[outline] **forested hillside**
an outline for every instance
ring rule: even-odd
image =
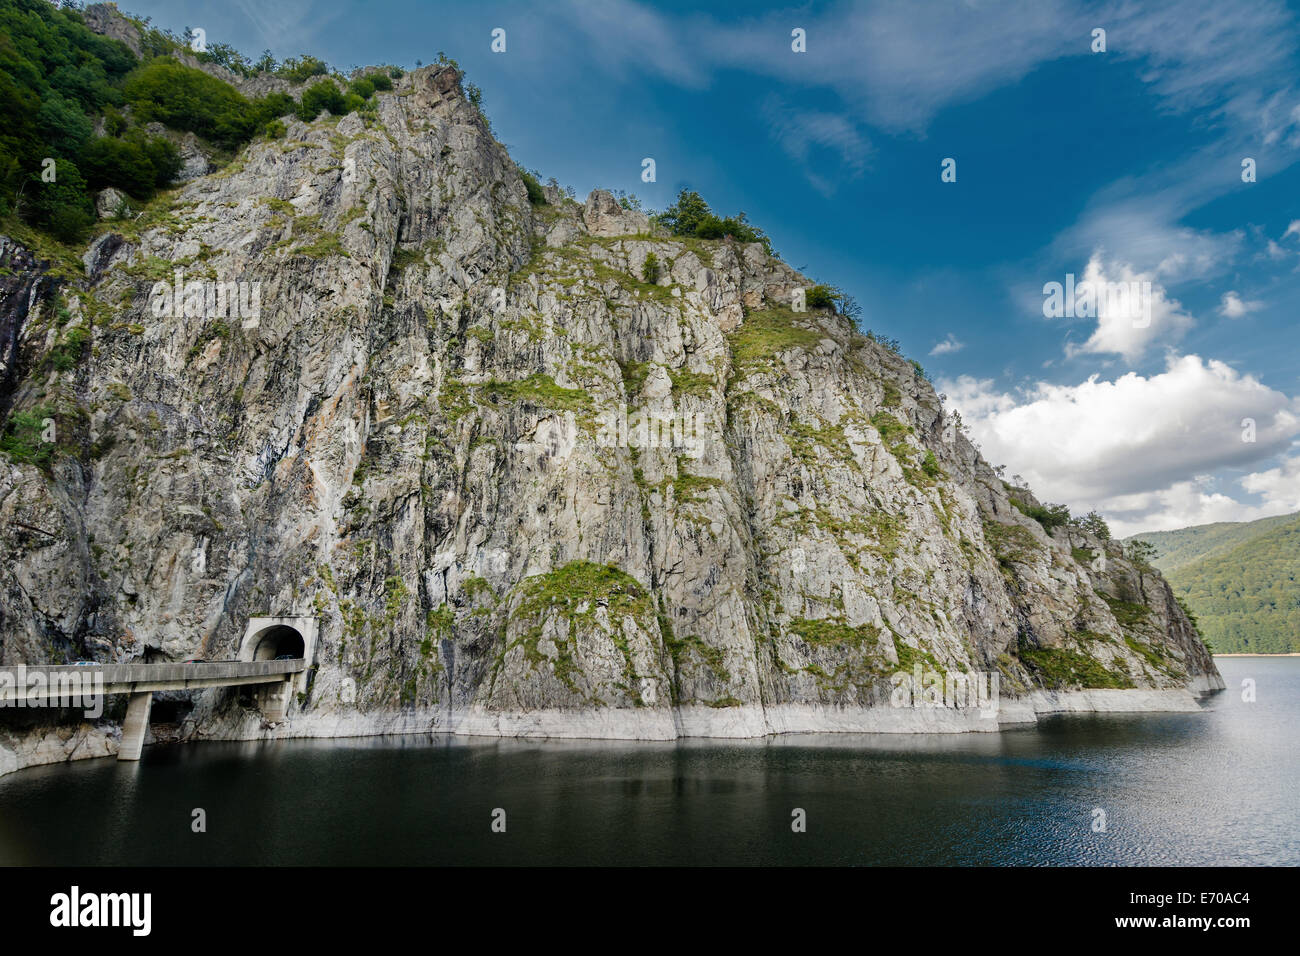
[[[1184,528],[1172,531],[1145,533],[1133,536],[1155,546],[1160,556],[1156,563],[1161,570],[1168,573],[1211,556],[1225,553],[1271,530],[1294,522],[1300,514],[1289,514],[1247,522],[1221,522]]]
[[[1300,582],[1296,581],[1300,562],[1300,513],[1245,523],[1223,523],[1135,536],[1155,546],[1160,555],[1152,562],[1166,574],[1175,590],[1196,616],[1202,634],[1217,652],[1300,653]]]

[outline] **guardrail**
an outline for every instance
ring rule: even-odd
[[[42,665],[21,665],[0,668],[0,703],[43,697],[58,688],[85,687],[92,684],[98,693],[110,694],[154,690],[172,690],[273,682],[306,670],[306,659],[298,658],[290,660],[252,661],[222,661],[189,663]]]

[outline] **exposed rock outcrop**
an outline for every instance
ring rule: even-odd
[[[1022,512],[914,366],[830,310],[790,311],[794,291],[812,284],[759,245],[650,236],[646,219],[598,191],[583,206],[549,190],[550,203],[533,208],[515,165],[462,94],[454,69],[430,66],[403,77],[370,113],[289,123],[283,140],[253,142],[226,168],[183,185],[170,208],[107,229],[86,255],[87,276],[60,288],[0,238],[17,271],[0,282],[5,385],[0,411],[43,409],[58,421],[57,451],[44,463],[0,463],[0,663],[133,659],[154,647],[172,658],[232,656],[251,614],[316,614],[322,623],[312,682],[281,725],[268,728],[229,691],[206,691],[179,731],[187,738],[437,731],[639,737],[811,730],[981,730],[1055,710],[1194,707],[1190,693],[1222,686],[1212,661],[1161,576],[1074,527],[1050,535]],[[916,670],[999,675],[1001,716],[893,707],[891,673]],[[112,749],[104,732],[86,744],[23,746],[56,759]],[[662,269],[645,282],[651,252]]]

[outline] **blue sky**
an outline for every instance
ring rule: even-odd
[[[741,210],[769,233],[785,261],[854,295],[864,309],[863,325],[901,340],[906,353],[922,362],[990,459],[1027,478],[1043,498],[1105,513],[1121,533],[1300,510],[1300,102],[1300,7],[1281,2],[1225,3],[921,2],[786,5],[560,0],[544,4],[294,0],[209,3],[124,0],[122,8],[178,31],[190,25],[251,55],[312,53],[343,69],[379,62],[411,67],[445,50],[480,88],[496,132],[518,162],[585,193],[594,186],[628,190],[660,209],[688,184],[724,214]],[[1120,310],[1072,319],[1043,316],[1043,285],[1067,276],[1149,284],[1141,319]],[[640,181],[644,157],[656,159],[657,182]],[[941,182],[941,161],[956,159],[957,182]],[[506,30],[506,52],[490,50],[494,28]],[[790,49],[795,28],[806,31],[806,53]],[[1256,182],[1243,183],[1241,162],[1256,163]],[[1096,28],[1106,30],[1106,52],[1092,51]]]

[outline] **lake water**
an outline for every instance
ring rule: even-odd
[[[993,734],[786,736],[757,741],[685,741],[674,744],[403,738],[152,747],[138,765],[99,760],[29,769],[0,779],[0,864],[33,864],[873,864],[1300,865],[1300,658],[1219,660],[1229,689],[1206,702],[1202,713],[1051,718],[1035,728]],[[206,811],[207,833],[192,833],[193,809]],[[806,811],[807,832],[791,832],[793,809]],[[1241,683],[1254,679],[1256,702],[1243,702]],[[492,832],[493,812],[504,809],[506,833]],[[1105,812],[1105,832],[1094,831],[1097,809]]]

